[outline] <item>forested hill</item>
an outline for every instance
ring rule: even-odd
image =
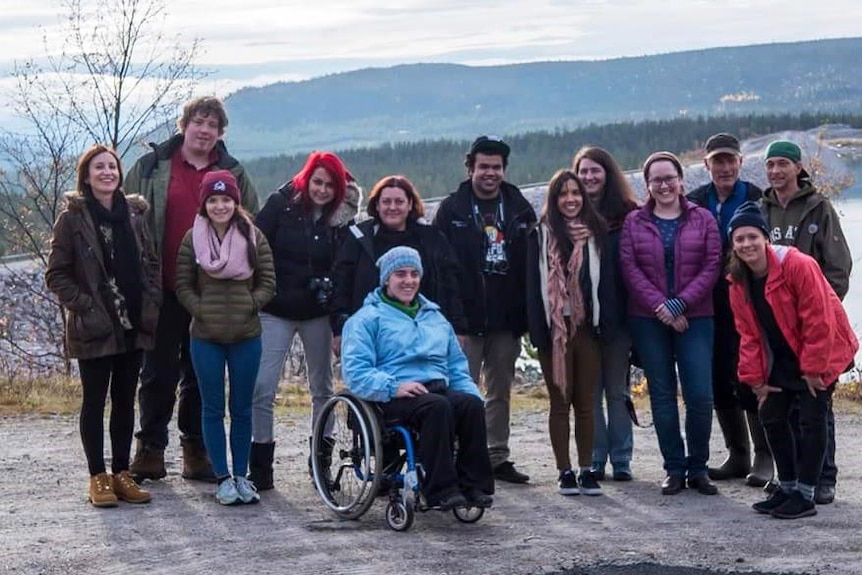
[[[700,150],[709,136],[720,131],[735,133],[741,140],[787,130],[810,130],[826,123],[841,124],[862,128],[862,115],[836,114],[765,115],[695,118],[593,125],[572,131],[536,132],[506,138],[512,149],[507,179],[518,184],[547,181],[556,169],[570,166],[575,151],[584,145],[599,145],[612,152],[625,170],[639,167],[648,154],[657,150],[668,150],[678,153]],[[339,153],[361,185],[368,190],[382,176],[399,173],[410,177],[424,197],[440,196],[454,190],[458,182],[465,178],[464,155],[469,146],[469,140],[438,140],[409,143],[386,144],[378,147],[350,150]],[[305,153],[258,159],[244,162],[263,198],[296,173],[306,159]],[[697,162],[703,156],[698,152],[692,161]]]
[[[703,115],[862,111],[862,38],[722,48],[602,61],[551,62],[482,67],[441,64],[417,64],[336,74],[315,79],[240,90],[226,99],[230,116],[228,142],[232,153],[243,159],[319,149],[340,150],[389,142],[447,139],[467,139],[482,133],[506,135],[539,130],[571,129],[588,124]]]

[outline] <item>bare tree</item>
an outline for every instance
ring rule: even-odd
[[[167,10],[164,0],[61,0],[63,22],[57,36],[43,33],[44,57],[16,63],[11,74],[14,84],[8,96],[14,113],[25,126],[16,132],[0,131],[0,164],[7,167],[0,174],[0,216],[4,254],[28,254],[39,272],[46,266],[51,228],[63,206],[63,193],[73,187],[77,155],[94,143],[104,143],[125,156],[150,130],[166,124],[189,97],[203,74],[194,63],[202,47],[199,39],[184,40],[178,36],[168,36],[163,32]],[[0,351],[19,354],[25,360],[33,358],[29,346],[20,346],[18,330],[0,329]],[[62,332],[62,310],[54,299],[30,298],[30,306],[53,305],[57,331]],[[25,272],[6,266],[0,274],[32,274],[32,267]],[[68,372],[70,365],[65,349],[56,354]],[[0,316],[0,327],[19,323]],[[11,285],[23,285],[19,278],[0,287],[9,290]],[[27,313],[27,305],[12,312]],[[44,312],[36,316],[43,323]],[[62,46],[57,52],[51,47]]]

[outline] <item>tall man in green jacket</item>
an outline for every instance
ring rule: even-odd
[[[771,187],[764,192],[763,208],[771,233],[772,244],[794,246],[817,261],[827,280],[842,301],[849,289],[849,279],[852,268],[852,256],[840,224],[839,216],[829,200],[816,190],[803,166],[801,148],[792,142],[779,140],[771,143],[766,151],[766,173]],[[828,504],[834,500],[837,471],[835,463],[835,421],[830,397],[827,415],[827,447],[822,471],[815,493],[815,503]],[[796,424],[794,433],[799,431]]]
[[[199,188],[204,175],[208,171],[225,169],[232,172],[240,188],[242,205],[253,214],[258,208],[258,196],[242,165],[229,154],[221,138],[228,123],[223,103],[215,97],[200,97],[186,103],[178,123],[179,133],[161,144],[151,144],[153,150],[137,160],[125,179],[124,192],[142,194],[150,204],[148,215],[156,250],[161,255],[163,296],[154,350],[145,354],[139,394],[140,423],[135,456],[129,471],[138,478],[159,479],[165,477],[164,450],[168,443],[168,426],[172,417],[178,382],[180,388],[177,418],[183,454],[183,477],[188,479],[215,480],[202,439],[200,395],[189,355],[189,314],[178,301],[175,292],[177,255],[181,241],[192,224],[199,207]]]

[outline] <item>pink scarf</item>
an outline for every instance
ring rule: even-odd
[[[198,263],[205,273],[216,279],[237,280],[246,280],[254,275],[248,257],[248,241],[238,229],[235,223],[231,224],[221,241],[219,239],[215,230],[207,218],[196,214],[192,230],[193,249]],[[253,246],[257,240],[253,232],[251,238]],[[254,228],[249,221],[252,232]]]
[[[549,227],[548,250],[548,294],[551,324],[553,381],[565,398],[567,388],[566,353],[569,340],[576,333],[577,327],[583,323],[586,317],[583,296],[579,282],[579,278],[583,260],[583,249],[587,240],[573,241],[574,246],[568,262],[564,264],[556,237]],[[567,302],[570,313],[569,326],[565,320],[564,312]],[[570,232],[573,225],[580,222],[571,219],[567,223]]]

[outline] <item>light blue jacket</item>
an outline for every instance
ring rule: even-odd
[[[345,323],[342,334],[342,369],[344,380],[351,392],[365,400],[383,402],[395,398],[399,384],[409,381],[425,382],[443,379],[451,390],[472,394],[482,399],[482,395],[470,376],[466,357],[463,353],[452,327],[436,304],[419,294],[420,308],[414,319],[381,299],[381,288],[377,288],[365,298],[363,306]]]

